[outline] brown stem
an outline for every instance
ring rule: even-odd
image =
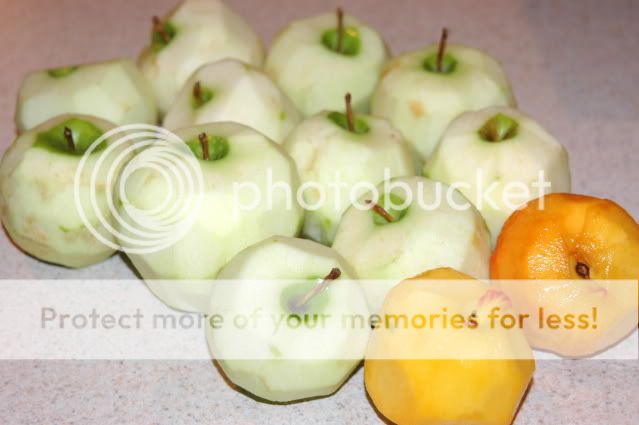
[[[588,266],[584,263],[578,262],[576,265],[575,270],[576,272],[581,278],[586,279],[590,279],[590,271]]]
[[[294,306],[294,310],[299,311],[303,310],[306,304],[325,289],[333,281],[337,279],[341,276],[341,270],[338,268],[332,268],[330,272],[323,278],[323,280],[296,302]]]
[[[372,200],[366,200],[367,205],[368,204],[372,204],[372,205],[371,209],[376,213],[382,217],[388,222],[390,223],[395,221],[395,219],[388,211],[378,204],[373,202]]]
[[[337,13],[337,35],[336,50],[338,53],[342,53],[343,37],[344,30],[343,23],[343,11],[341,8],[337,8],[336,15]]]
[[[350,132],[354,132],[354,120],[351,101],[352,101],[351,93],[347,93],[345,96],[346,114],[348,129]]]
[[[205,160],[209,160],[209,141],[207,136],[205,132],[201,133],[198,136],[202,150],[202,159]]]
[[[65,125],[63,133],[68,145],[68,146],[71,151],[75,151],[75,144],[72,131],[67,127]]]
[[[159,33],[162,38],[164,42],[168,44],[170,41],[170,37],[164,26],[164,25],[161,21],[157,16],[153,16],[152,20],[153,26],[153,31]]]
[[[203,102],[202,92],[201,85],[200,81],[198,81],[194,84],[193,89],[193,96],[196,100],[198,104],[202,104]]]
[[[436,66],[437,66],[437,70],[438,72],[442,72],[442,64],[445,50],[448,36],[448,31],[445,27],[444,29],[443,27],[439,43]]]

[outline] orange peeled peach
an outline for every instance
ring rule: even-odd
[[[525,327],[526,334],[533,347],[566,356],[585,356],[594,354],[614,344],[634,330],[637,324],[637,280],[639,276],[639,225],[622,207],[609,200],[574,194],[550,194],[533,201],[511,215],[504,226],[491,259],[491,278],[525,280],[501,285],[517,310],[534,314],[534,320],[528,321]],[[569,314],[574,318],[588,314],[587,325],[583,329],[567,326]],[[554,314],[554,328],[549,327],[548,318]]]
[[[464,312],[465,324],[455,329],[441,325],[415,330],[393,327],[385,324],[374,329],[370,338],[365,363],[365,383],[368,394],[379,412],[393,422],[404,425],[418,424],[427,425],[443,424],[506,425],[511,423],[524,396],[535,368],[531,350],[520,329],[504,330],[487,326],[486,313],[496,306],[508,308],[509,300],[502,294],[492,289],[485,283],[449,268],[432,270],[402,282],[393,288],[386,297],[380,316],[382,324],[403,315],[410,318],[445,311],[450,315]]]

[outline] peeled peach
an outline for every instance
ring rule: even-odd
[[[501,284],[518,311],[534,314],[534,320],[528,321],[525,327],[526,334],[533,347],[568,356],[588,356],[609,347],[634,330],[637,324],[637,280],[639,276],[639,225],[622,207],[609,200],[574,194],[550,194],[533,201],[511,215],[504,226],[491,259],[491,278],[525,280]],[[574,319],[583,314],[589,316],[585,328],[566,327],[568,315]],[[556,315],[556,329],[549,328],[547,320],[552,315]]]
[[[511,423],[524,396],[535,368],[531,350],[520,329],[516,328],[509,330],[488,326],[486,314],[498,305],[508,311],[509,301],[505,296],[482,282],[449,268],[443,268],[430,271],[400,283],[391,290],[385,300],[380,317],[383,324],[374,329],[370,338],[365,361],[365,385],[371,399],[380,413],[393,422],[404,425],[417,424],[477,424],[506,425]],[[464,325],[454,329],[433,318],[428,328],[410,329],[389,326],[392,320],[403,315],[412,319],[424,315],[436,314],[446,310],[452,325],[452,315],[464,312],[468,314]]]

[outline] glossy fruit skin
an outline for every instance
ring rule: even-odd
[[[404,425],[469,424],[507,425],[511,423],[524,396],[535,369],[535,360],[493,359],[437,359],[430,357],[419,359],[402,359],[398,357],[381,359],[374,357],[373,353],[378,349],[400,352],[402,344],[388,345],[393,342],[382,333],[373,331],[368,348],[364,374],[366,389],[379,412],[395,423]],[[410,304],[416,300],[426,300],[429,295],[420,286],[419,280],[472,280],[469,276],[449,268],[442,268],[429,271],[400,283],[391,291],[384,304],[383,314],[402,304],[408,305],[407,312],[413,312]],[[485,292],[485,287],[478,281],[468,281],[470,298]],[[428,344],[437,345],[443,342],[425,339],[423,343],[406,341],[407,345],[414,343],[413,347],[424,348],[424,352],[429,352]],[[523,350],[531,352],[522,336]]]
[[[526,279],[543,280],[576,279],[588,283],[576,271],[577,262],[588,265],[590,280],[639,280],[639,225],[622,207],[610,200],[575,194],[556,193],[543,196],[543,207],[539,204],[540,199],[530,201],[526,206],[512,214],[504,225],[491,259],[491,279]],[[601,306],[608,304],[614,315],[605,315],[608,319],[597,328],[602,332],[588,333],[589,337],[576,338],[567,342],[566,335],[560,334],[553,338],[529,328],[526,333],[534,347],[553,351],[563,355],[578,356],[590,355],[617,341],[637,325],[637,290],[630,285],[616,285],[612,282],[597,284],[607,292],[605,298],[583,299]],[[575,298],[560,300],[547,294],[554,283],[543,286],[523,285],[519,292],[513,285],[506,291],[517,308],[523,310],[556,302],[566,306],[577,305]],[[607,334],[602,334],[608,325]]]

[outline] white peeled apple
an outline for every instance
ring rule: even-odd
[[[281,147],[253,129],[234,123],[214,123],[183,128],[174,133],[185,141],[198,160],[203,178],[203,190],[183,190],[172,180],[164,176],[174,171],[171,164],[155,167],[138,167],[136,160],[143,157],[144,151],[130,161],[131,171],[123,168],[122,188],[124,196],[120,196],[118,204],[123,223],[118,227],[126,237],[135,237],[135,233],[126,229],[127,224],[135,230],[144,230],[143,223],[126,209],[152,212],[155,208],[167,213],[172,209],[196,204],[194,198],[201,196],[200,208],[193,207],[193,224],[177,241],[162,249],[136,253],[137,244],[133,243],[127,253],[133,264],[157,296],[171,307],[189,311],[205,311],[208,303],[211,281],[228,260],[244,248],[272,235],[294,236],[299,232],[303,215],[301,207],[282,190],[271,190],[269,185],[283,184],[289,186],[294,195],[299,183],[294,164]],[[178,279],[184,282],[155,283],[155,279]],[[203,139],[208,149],[209,158],[205,160]],[[127,244],[122,240],[123,249],[127,252]]]
[[[517,207],[531,199],[553,192],[570,192],[571,180],[567,152],[552,136],[530,117],[512,108],[504,107],[490,107],[477,111],[465,113],[453,121],[444,134],[439,145],[425,166],[423,175],[456,186],[479,209],[489,228],[494,244],[506,219]],[[550,187],[541,187],[544,181],[550,183]]]
[[[153,93],[150,87],[131,60],[127,59],[119,59],[98,63],[68,66],[32,72],[26,76],[19,90],[16,112],[16,124],[19,131],[26,131],[57,115],[68,114],[82,114],[96,116],[120,125],[135,123],[157,124],[158,115]]]
[[[167,113],[164,119],[164,127],[171,129],[213,122],[231,121],[240,123],[256,129],[276,142],[280,143],[298,123],[301,119],[300,113],[269,77],[259,70],[236,60],[229,59],[202,66],[188,80]]]
[[[369,310],[362,290],[348,264],[332,249],[308,240],[275,236],[243,250],[221,270],[212,292],[209,314],[223,318],[224,325],[207,327],[207,338],[210,349],[228,378],[236,385],[260,398],[276,402],[286,402],[328,395],[336,391],[347,379],[363,358],[370,329],[368,325],[346,325],[353,317],[363,318],[367,324]],[[247,326],[242,328],[233,324],[238,317],[256,318]]]
[[[154,17],[151,42],[142,53],[139,59],[139,65],[142,72],[151,84],[155,92],[161,112],[165,112],[173,102],[182,86],[195,70],[204,64],[227,58],[234,58],[256,66],[262,66],[264,53],[261,40],[247,22],[219,0],[185,0],[175,10],[162,20]]]
[[[372,114],[389,119],[394,126],[399,129],[419,154],[423,161],[427,159],[435,148],[442,134],[450,122],[462,112],[479,109],[490,106],[507,106],[515,103],[508,80],[501,66],[496,60],[479,50],[459,45],[446,46],[446,32],[444,31],[440,44],[427,46],[419,50],[398,56],[386,64],[380,81],[373,96],[371,108]]]
[[[367,193],[362,196],[358,205],[354,204],[345,212],[339,225],[333,246],[353,267],[360,278],[380,281],[365,283],[365,289],[372,311],[378,311],[386,294],[399,280],[413,276],[425,270],[441,267],[451,267],[476,278],[487,278],[489,274],[490,236],[481,215],[458,191],[452,190],[444,184],[421,177],[392,179],[393,186],[385,187],[385,182],[377,186],[379,197],[377,204],[372,193]],[[360,206],[371,200],[372,209],[365,209]]]
[[[102,261],[113,254],[115,250],[97,239],[85,225],[80,212],[76,209],[74,184],[78,167],[87,149],[106,132],[115,128],[114,124],[95,117],[79,115],[60,115],[20,135],[5,153],[0,164],[0,210],[3,224],[12,240],[23,250],[41,260],[70,267],[83,267]],[[108,169],[119,168],[117,157],[127,145],[119,145],[110,151],[104,150],[113,140],[106,139],[88,155],[79,180],[79,198],[85,216],[93,228],[104,238],[115,245],[115,240],[105,229],[97,214],[95,205],[110,226],[112,218],[107,204],[106,185],[112,183],[107,176]],[[91,176],[99,160],[105,161],[97,168],[95,186],[90,185]],[[95,194],[96,204],[91,206],[91,193]]]
[[[361,113],[369,110],[370,98],[377,83],[384,63],[389,56],[382,37],[374,30],[351,16],[342,17],[342,13],[338,9],[338,16],[327,14],[292,22],[274,40],[266,61],[265,69],[305,115],[311,115],[324,110],[333,110],[341,108],[341,99],[345,92],[352,92],[354,108]]]
[[[366,115],[354,116],[350,107],[350,99],[347,95],[346,113],[334,112],[322,112],[308,118],[294,130],[284,143],[284,147],[297,164],[304,189],[303,194],[307,209],[304,226],[304,234],[312,239],[328,245],[332,243],[339,222],[343,213],[359,196],[384,179],[393,177],[414,175],[414,164],[409,147],[398,132],[387,121]]]

